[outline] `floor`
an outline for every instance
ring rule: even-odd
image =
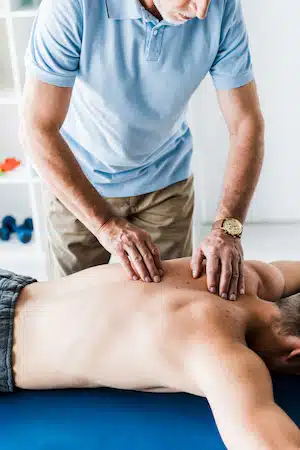
[[[242,240],[245,259],[259,259],[267,262],[284,259],[291,260],[300,260],[300,223],[296,224],[248,224],[245,228]],[[5,251],[1,253],[1,244],[0,246],[0,267],[22,274],[33,276],[41,280],[47,279],[47,270],[46,257],[42,258],[29,251],[25,251],[24,247],[19,247],[21,250],[9,252]],[[208,232],[209,227],[203,226],[194,231],[195,240],[195,244],[198,245],[202,238]]]

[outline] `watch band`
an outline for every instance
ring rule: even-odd
[[[219,229],[221,228],[225,219],[221,219],[216,221],[212,224],[212,228],[211,228],[212,230]]]

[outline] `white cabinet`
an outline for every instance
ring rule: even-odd
[[[45,233],[45,226],[42,212],[43,208],[41,191],[42,187],[41,182],[29,163],[19,141],[19,131],[21,96],[24,79],[24,54],[28,41],[33,20],[39,4],[27,1],[7,0],[0,0],[0,162],[9,157],[15,157],[22,161],[21,166],[0,176],[0,227],[4,216],[12,214],[20,225],[28,217],[32,217],[34,224],[34,232],[32,241],[27,244],[21,244],[15,235],[8,241],[0,241],[0,267],[44,279],[47,279],[47,257]]]

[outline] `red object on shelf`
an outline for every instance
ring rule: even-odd
[[[3,163],[0,164],[0,172],[7,172],[12,170],[19,166],[21,163],[21,161],[20,161],[15,158],[6,158]]]

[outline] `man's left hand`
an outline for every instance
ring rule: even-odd
[[[243,251],[240,238],[234,238],[222,230],[218,229],[211,231],[204,239],[197,250],[194,253],[191,262],[191,267],[193,278],[197,278],[201,276],[201,269],[203,260],[206,259],[207,286],[209,291],[213,293],[218,293],[223,298],[231,300],[236,300],[239,295],[245,293],[243,258]]]

